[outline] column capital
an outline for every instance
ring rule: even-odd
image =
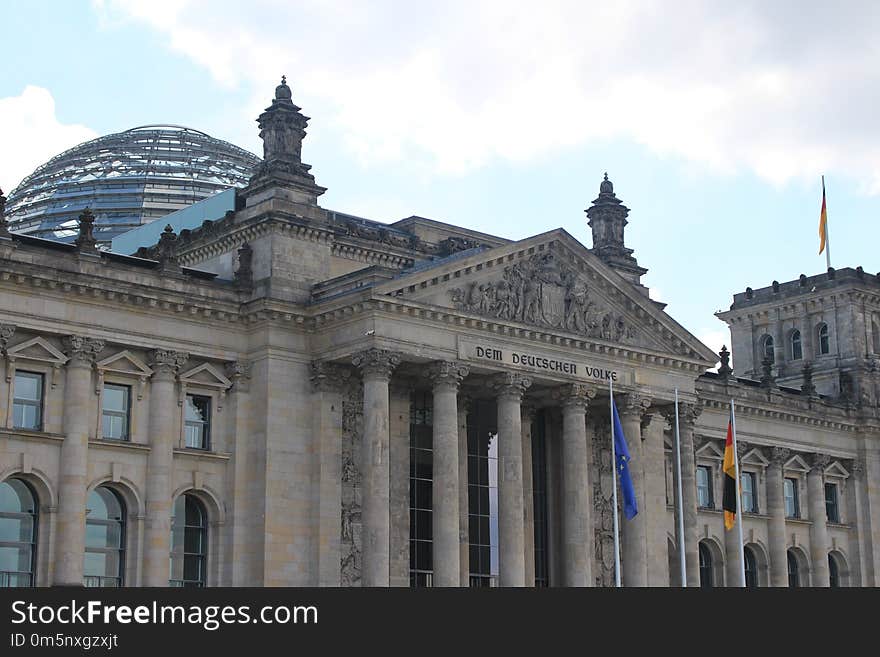
[[[637,392],[632,393],[627,393],[624,398],[619,410],[621,416],[634,416],[640,420],[650,406],[653,400]]]
[[[596,397],[596,389],[592,386],[577,383],[560,386],[554,389],[552,393],[554,400],[558,401],[564,409],[578,409],[585,410],[589,404],[590,400]]]
[[[347,384],[351,377],[351,372],[348,367],[342,365],[337,363],[315,360],[310,365],[310,379],[312,386],[314,392],[340,392]]]
[[[810,473],[822,475],[825,468],[829,464],[831,459],[829,455],[820,453],[813,453],[809,459],[810,467]]]
[[[251,376],[251,363],[244,360],[229,362],[225,364],[225,371],[227,376],[232,382],[232,389],[235,391],[247,391]]]
[[[751,447],[746,441],[737,440],[737,458],[739,462],[745,454]],[[740,462],[740,470],[742,469]]]
[[[16,326],[11,324],[0,323],[0,352],[5,353],[9,341],[15,333]]]
[[[691,429],[702,412],[702,407],[699,403],[683,402],[679,401],[679,424]],[[673,403],[664,407],[662,412],[672,427],[674,428],[675,418],[675,404]]]
[[[97,355],[103,350],[105,342],[101,339],[89,338],[76,335],[69,335],[62,339],[66,355],[70,358],[67,363],[68,367],[80,366],[90,367],[96,360]]]
[[[771,466],[782,468],[791,455],[791,450],[786,448],[778,447],[772,447],[769,455],[770,459]]]
[[[468,367],[455,361],[436,361],[429,364],[424,374],[433,384],[435,389],[445,387],[457,392],[461,381],[468,376],[470,371]]]
[[[153,380],[172,379],[177,374],[182,366],[188,361],[189,357],[188,353],[171,350],[161,349],[156,349],[150,353],[151,358],[150,367],[154,370]]]
[[[851,462],[850,471],[855,479],[862,479],[865,472],[865,461],[861,458],[856,457]]]
[[[510,397],[514,398],[519,402],[526,390],[530,387],[532,382],[530,378],[518,373],[502,372],[495,375],[492,381],[492,387],[498,397]]]
[[[374,348],[370,348],[356,354],[352,358],[352,364],[361,370],[362,376],[371,378],[390,379],[392,371],[400,364],[402,355],[398,352],[385,349]]]
[[[534,420],[538,410],[537,406],[533,403],[521,403],[521,419],[524,426],[527,424],[531,424]]]

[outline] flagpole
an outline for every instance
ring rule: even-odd
[[[681,453],[680,444],[679,421],[678,390],[676,387],[675,392],[675,428],[676,450],[677,492],[678,526],[678,538],[680,562],[681,587],[687,587],[685,545],[683,514],[682,478],[681,463]]]
[[[826,260],[827,268],[830,269],[831,267],[830,252],[830,233],[828,228],[827,209],[827,204],[826,202],[825,238],[825,244]],[[823,203],[825,203],[825,194],[824,175],[822,175]]]
[[[617,486],[617,468],[614,429],[614,413],[613,390],[613,383],[611,378],[609,378],[609,401],[611,440],[611,453],[613,478],[612,495],[613,521],[614,549],[615,577],[615,587],[621,587],[621,574],[619,540],[618,511]]]
[[[732,443],[736,488],[737,519],[740,560],[741,570],[741,586],[746,587],[744,548],[743,528],[742,524],[743,516],[742,502],[740,488],[740,479],[738,463],[735,412],[735,402],[731,397],[731,415]]]

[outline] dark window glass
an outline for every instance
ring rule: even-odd
[[[130,387],[112,384],[105,384],[103,391],[103,407],[102,411],[103,435],[104,439],[129,440],[130,408]]]
[[[796,479],[786,478],[784,481],[784,492],[785,514],[787,518],[799,518],[798,483]]]
[[[765,335],[762,340],[762,358],[769,361],[771,364],[775,362],[774,345],[774,341],[772,337],[773,336]]]
[[[42,374],[22,371],[16,371],[14,379],[13,394],[13,424],[14,428],[38,431],[42,430],[43,416],[43,393],[44,387]]]
[[[433,525],[433,454],[432,450],[433,438],[433,416],[432,411],[433,399],[431,393],[419,391],[411,393],[410,404],[410,556],[410,585],[414,587],[426,587],[432,585],[433,568],[432,553]]]
[[[793,330],[790,337],[791,356],[792,360],[799,360],[803,358],[801,335],[800,330]]]
[[[787,552],[788,573],[789,588],[796,588],[800,587],[799,568],[799,564],[796,556],[790,551]]]
[[[475,411],[468,416],[468,457],[474,461],[475,476],[468,480],[469,510],[469,527],[474,528],[469,534],[470,552],[470,586],[477,587],[495,586],[499,575],[498,532],[498,495],[497,478],[498,472],[497,433],[478,419],[494,416],[492,404],[478,401],[474,403]]]
[[[838,523],[840,521],[839,516],[837,486],[836,484],[826,483],[825,486],[826,512],[828,522]]]
[[[743,552],[745,561],[745,570],[746,588],[758,588],[758,580],[757,563],[756,558],[752,549],[748,547],[745,547]]]
[[[187,395],[186,400],[185,431],[186,438],[185,443],[186,447],[206,450],[210,448],[210,398],[205,396]]]
[[[536,587],[549,587],[548,548],[547,504],[547,489],[545,420],[544,412],[540,410],[532,427],[532,479],[533,483],[535,582]]]
[[[206,583],[207,529],[207,517],[204,507],[200,501],[191,494],[182,494],[175,501],[172,518],[171,539],[170,572],[169,585],[176,587],[204,587]]]
[[[743,508],[744,512],[758,513],[756,487],[756,478],[754,473],[744,472],[742,475],[742,491]]]
[[[818,329],[818,335],[819,351],[820,355],[830,354],[829,330],[827,324],[822,323]]]
[[[710,466],[697,466],[697,485],[698,505],[702,508],[714,508],[711,471]]]
[[[698,547],[699,551],[699,562],[700,584],[701,588],[713,588],[714,584],[713,565],[713,561],[711,553],[709,549],[705,544],[701,542]]]
[[[836,559],[830,554],[828,555],[829,577],[829,584],[831,588],[836,588],[840,587],[840,577],[838,564]]]
[[[101,486],[91,492],[87,498],[86,515],[86,540],[84,564],[84,585],[91,587],[122,587],[123,577],[125,535],[125,506],[119,495],[107,487]]]
[[[34,571],[37,537],[38,509],[35,495],[28,484],[18,479],[12,478],[0,483],[0,588],[11,587],[27,587],[34,586]]]

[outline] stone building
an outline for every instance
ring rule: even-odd
[[[731,371],[726,350],[719,357],[664,312],[639,281],[645,272],[623,240],[628,213],[606,176],[586,213],[594,236],[591,250],[559,228],[517,242],[415,216],[388,225],[325,210],[317,202],[323,191],[300,156],[307,122],[283,81],[259,121],[265,155],[232,212],[195,230],[165,231],[158,243],[129,256],[97,250],[89,211],[80,216],[78,239],[70,244],[0,232],[0,585],[178,586],[423,585],[446,586],[588,586],[613,584],[609,399],[610,382],[629,446],[640,513],[622,524],[622,575],[626,586],[678,586],[673,426],[678,415],[682,455],[683,515],[688,585],[732,585],[741,567],[736,533],[723,530],[720,467],[731,399],[736,404],[742,468],[746,572],[749,585],[870,585],[880,576],[880,417],[877,368],[880,280],[859,270],[843,270],[738,295],[727,313],[741,378]]]

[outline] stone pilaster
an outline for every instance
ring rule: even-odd
[[[770,585],[774,587],[788,587],[788,569],[786,539],[786,525],[784,499],[784,464],[790,456],[790,450],[774,446],[770,451],[770,464],[766,471],[767,513],[770,517],[768,523],[768,542],[770,566]]]
[[[827,520],[824,485],[824,469],[830,461],[830,457],[823,454],[814,454],[812,459],[811,468],[807,475],[809,520],[811,521],[810,536],[811,581],[812,587],[826,587],[830,586],[828,563],[828,556],[829,546],[827,528]]]
[[[850,464],[849,470],[851,475],[847,483],[847,510],[855,540],[851,541],[849,559],[850,587],[868,586],[865,582],[866,560],[866,546],[863,516],[864,506],[864,496],[862,487],[864,483],[865,465],[863,460],[856,458]]]
[[[578,587],[593,586],[592,559],[594,540],[591,493],[592,485],[589,475],[587,452],[586,412],[589,401],[597,395],[595,389],[579,384],[570,384],[554,391],[554,396],[559,400],[562,410],[562,580],[563,586]]]
[[[523,464],[524,530],[525,551],[524,555],[525,569],[525,587],[534,587],[535,583],[534,501],[532,447],[532,425],[537,410],[532,404],[522,404],[521,409]]]
[[[151,367],[153,371],[150,393],[150,450],[147,461],[145,534],[143,582],[145,586],[164,587],[169,585],[170,536],[172,508],[173,460],[173,449],[179,439],[180,428],[175,390],[177,373],[189,358],[188,354],[170,350],[159,349],[152,352]]]
[[[647,585],[653,587],[667,587],[669,583],[668,535],[669,527],[666,499],[666,460],[664,442],[664,433],[666,421],[655,407],[650,414],[645,414],[642,419],[642,453],[644,476],[644,505],[643,509],[646,531]],[[677,525],[672,533],[677,536]]]
[[[460,497],[458,416],[457,399],[460,383],[469,373],[468,368],[456,362],[440,361],[431,364],[426,372],[433,385],[433,480],[432,493],[433,507],[432,512],[433,534],[433,585],[440,587],[460,586]]]
[[[681,479],[685,546],[687,587],[700,587],[697,527],[696,467],[694,437],[694,425],[702,410],[698,404],[679,403],[679,426],[681,457]],[[666,411],[668,420],[675,430],[674,404]]]
[[[363,409],[364,417],[362,463],[362,517],[363,555],[362,586],[389,586],[390,530],[389,405],[389,383],[392,371],[400,363],[401,357],[398,353],[383,349],[371,348],[354,356],[352,362],[362,373],[364,402]]]
[[[525,391],[531,384],[531,379],[520,374],[504,373],[495,376],[494,387],[497,397],[497,416],[499,465],[499,540],[500,586],[523,586],[525,582],[522,453],[521,400]]]
[[[625,397],[620,408],[620,420],[631,456],[630,471],[639,511],[636,516],[628,520],[621,514],[622,553],[623,557],[622,570],[622,584],[627,587],[647,587],[647,530],[646,526],[644,462],[641,433],[641,423],[643,414],[652,401],[637,393],[629,393]]]
[[[334,363],[316,361],[311,364],[310,376],[314,398],[313,414],[316,458],[315,462],[318,491],[318,535],[315,544],[317,552],[315,561],[318,565],[317,586],[339,586],[341,582],[340,563],[341,559],[340,526],[342,495],[342,396],[351,374],[348,368]]]
[[[228,489],[232,507],[228,510],[231,520],[230,542],[231,546],[227,553],[230,557],[227,561],[224,582],[233,586],[248,586],[257,580],[255,574],[247,571],[249,539],[254,528],[250,525],[251,512],[247,505],[249,484],[247,450],[245,443],[248,435],[248,421],[250,414],[250,394],[251,364],[241,360],[225,364],[226,375],[232,382],[228,401],[229,415],[233,424],[229,432],[230,440],[228,447],[231,457],[231,476]]]
[[[461,394],[458,401],[458,456],[460,488],[459,493],[459,516],[460,520],[459,531],[460,566],[460,586],[468,587],[470,583],[469,558],[469,520],[468,516],[469,504],[467,447],[468,442],[467,425],[467,418],[471,407],[472,401],[469,396]]]
[[[68,357],[65,387],[63,419],[65,436],[61,447],[60,462],[60,478],[58,490],[58,510],[56,526],[55,559],[53,585],[82,586],[85,544],[85,520],[87,485],[89,421],[91,402],[93,396],[92,379],[92,370],[97,354],[101,352],[104,346],[103,340],[72,335],[63,339],[65,350]]]
[[[389,504],[390,518],[390,587],[410,587],[410,544],[411,526],[410,522],[411,414],[412,393],[416,385],[414,380],[401,377],[394,377],[389,386],[389,412],[390,500]]]

